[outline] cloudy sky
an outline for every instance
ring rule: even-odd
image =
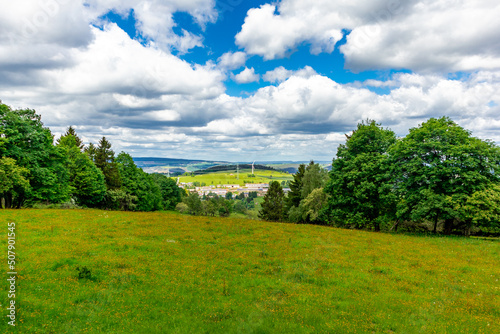
[[[449,116],[475,136],[500,142],[500,2],[496,0],[313,0],[252,1],[247,0],[1,0],[0,23],[0,99],[13,108],[34,108],[57,137],[71,124],[88,144],[106,135],[116,152],[125,151],[136,157],[146,156],[244,161],[262,160],[331,160],[345,137],[362,119],[374,119],[401,136],[430,117]]]

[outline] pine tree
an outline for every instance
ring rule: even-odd
[[[122,183],[118,167],[115,161],[115,155],[113,150],[111,150],[111,143],[103,136],[95,150],[94,162],[97,167],[101,169],[105,177],[106,185],[108,189],[119,189]]]
[[[262,207],[259,213],[259,218],[270,221],[283,221],[284,197],[284,193],[280,183],[276,181],[272,181],[268,191],[264,197],[264,202],[262,203]]]
[[[302,198],[301,196],[302,190],[302,180],[304,176],[306,168],[305,164],[301,164],[298,169],[297,173],[293,174],[293,181],[290,182],[290,191],[285,201],[285,212],[287,213],[293,207],[298,207]]]
[[[81,152],[84,149],[84,145],[82,140],[81,140],[72,126],[70,126],[67,130],[65,134],[63,135],[57,140],[57,144],[61,144],[68,140],[74,140],[75,145],[76,145]]]

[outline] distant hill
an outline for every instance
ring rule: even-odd
[[[177,176],[187,172],[194,172],[197,174],[201,174],[209,172],[223,171],[236,169],[236,162],[218,161],[213,161],[194,159],[160,158],[158,157],[137,157],[133,159],[137,166],[148,173],[156,173],[169,174],[172,176]],[[299,166],[302,163],[307,165],[310,161],[260,161],[255,163],[254,167],[259,169],[283,171],[292,174],[296,173]],[[331,169],[331,161],[315,161],[327,169]],[[251,169],[251,163],[247,162],[239,162],[240,169]]]
[[[224,164],[228,164],[228,162],[220,162],[201,160],[184,159],[168,158],[146,157],[140,157],[136,158],[132,158],[138,167],[149,167],[162,166],[181,167],[185,167],[189,165],[198,164],[210,164],[215,165]]]
[[[221,165],[207,168],[202,170],[198,170],[193,173],[196,175],[211,173],[225,171],[235,171],[239,168],[241,170],[249,170],[253,169],[251,164],[242,164],[236,165],[232,164],[234,165]],[[261,165],[254,164],[254,169],[257,170],[265,170],[278,171],[278,170],[272,167]]]

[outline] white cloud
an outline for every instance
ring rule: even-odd
[[[303,43],[311,44],[311,53],[332,52],[336,44],[342,37],[342,30],[351,31],[345,44],[340,49],[345,56],[347,68],[354,70],[404,68],[416,71],[438,72],[445,73],[459,71],[494,70],[500,69],[500,3],[494,0],[466,1],[432,0],[391,1],[387,0],[365,1],[319,0],[312,2],[305,2],[301,0],[283,0],[277,5],[265,5],[248,11],[247,16],[241,30],[236,36],[236,43],[248,53],[259,55],[268,60],[283,57]]]
[[[177,24],[172,17],[175,12],[185,12],[191,15],[198,24],[204,29],[207,23],[212,23],[216,21],[217,17],[217,13],[214,0],[86,0],[85,2],[88,14],[90,19],[99,24],[97,18],[109,12],[115,12],[127,17],[132,9],[136,20],[136,28],[142,38],[164,51],[168,52],[172,50],[176,50],[181,54],[188,52],[191,48],[204,46],[202,45],[203,38],[183,29],[181,35],[177,35],[173,29]]]
[[[238,83],[245,83],[258,82],[260,79],[260,75],[256,74],[254,68],[250,68],[244,67],[246,68],[239,73],[235,75],[233,79]]]
[[[229,70],[235,70],[245,65],[247,58],[247,57],[246,53],[242,52],[227,52],[222,55],[218,60],[218,64],[222,69]]]
[[[266,72],[263,76],[264,81],[272,83],[280,83],[286,80],[293,75],[303,77],[309,77],[317,74],[315,70],[309,66],[297,71],[287,70],[283,66],[279,66],[273,70]]]
[[[267,82],[276,83],[276,82],[280,83],[284,81],[290,77],[293,73],[293,71],[285,69],[283,66],[279,66],[273,70],[266,72],[263,76],[263,80]]]
[[[352,69],[383,68],[388,59],[393,59],[398,66],[416,68],[420,73],[394,75],[386,80],[371,80],[350,84],[341,84],[317,73],[309,66],[296,71],[280,66],[264,74],[263,79],[274,84],[260,89],[246,98],[227,96],[223,82],[228,72],[244,68],[248,56],[246,52],[227,52],[219,58],[217,64],[193,65],[172,54],[170,50],[175,49],[186,52],[203,42],[201,37],[187,31],[179,35],[173,34],[173,13],[180,10],[187,12],[202,26],[214,20],[213,0],[168,0],[158,4],[154,1],[89,1],[90,7],[83,8],[81,1],[58,0],[58,10],[43,7],[49,2],[27,1],[6,3],[0,15],[0,99],[16,108],[35,108],[57,137],[73,124],[86,142],[95,142],[103,135],[109,137],[116,152],[124,150],[136,156],[190,157],[212,159],[215,151],[218,159],[237,160],[321,159],[330,160],[335,154],[337,146],[361,119],[372,118],[402,135],[430,117],[450,116],[476,136],[500,141],[500,71],[495,69],[499,46],[497,22],[490,22],[498,7],[486,1],[468,2],[468,14],[460,1],[445,2],[407,1],[390,13],[390,2],[379,0],[366,3],[319,0],[312,2],[285,0],[279,3],[277,13],[271,4],[249,12],[237,41],[248,53],[261,55],[270,59],[285,55],[302,43],[309,43],[313,53],[331,51],[337,39],[335,34],[345,28],[353,30],[343,50]],[[138,28],[151,43],[145,45],[132,39],[115,24],[96,22],[97,18],[111,10],[127,15],[132,7],[137,16]],[[254,68],[245,68],[232,78],[238,82],[254,82],[260,79]],[[364,43],[359,43],[363,27],[372,29],[373,38]],[[448,77],[441,72],[468,68],[472,73]],[[440,11],[450,13],[452,19],[442,21]],[[386,95],[378,95],[375,88],[384,88]],[[488,4],[491,12],[482,16]],[[428,18],[431,31],[423,24]],[[482,17],[475,22],[469,16]],[[485,31],[486,22],[493,28]]]

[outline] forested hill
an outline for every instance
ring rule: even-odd
[[[220,162],[201,160],[182,159],[170,158],[146,157],[134,157],[133,159],[137,166],[142,168],[143,167],[167,166],[176,167],[185,167],[189,165],[196,164],[206,164],[210,165],[227,164],[227,162]]]
[[[233,165],[222,165],[216,166],[201,170],[198,170],[194,172],[195,175],[225,171],[230,171],[234,170],[235,171],[238,169],[242,170],[245,169],[252,169],[252,165],[250,164],[243,164],[237,165],[231,164]],[[272,167],[261,165],[254,165],[254,169],[257,170],[265,170],[278,171],[278,170]]]

